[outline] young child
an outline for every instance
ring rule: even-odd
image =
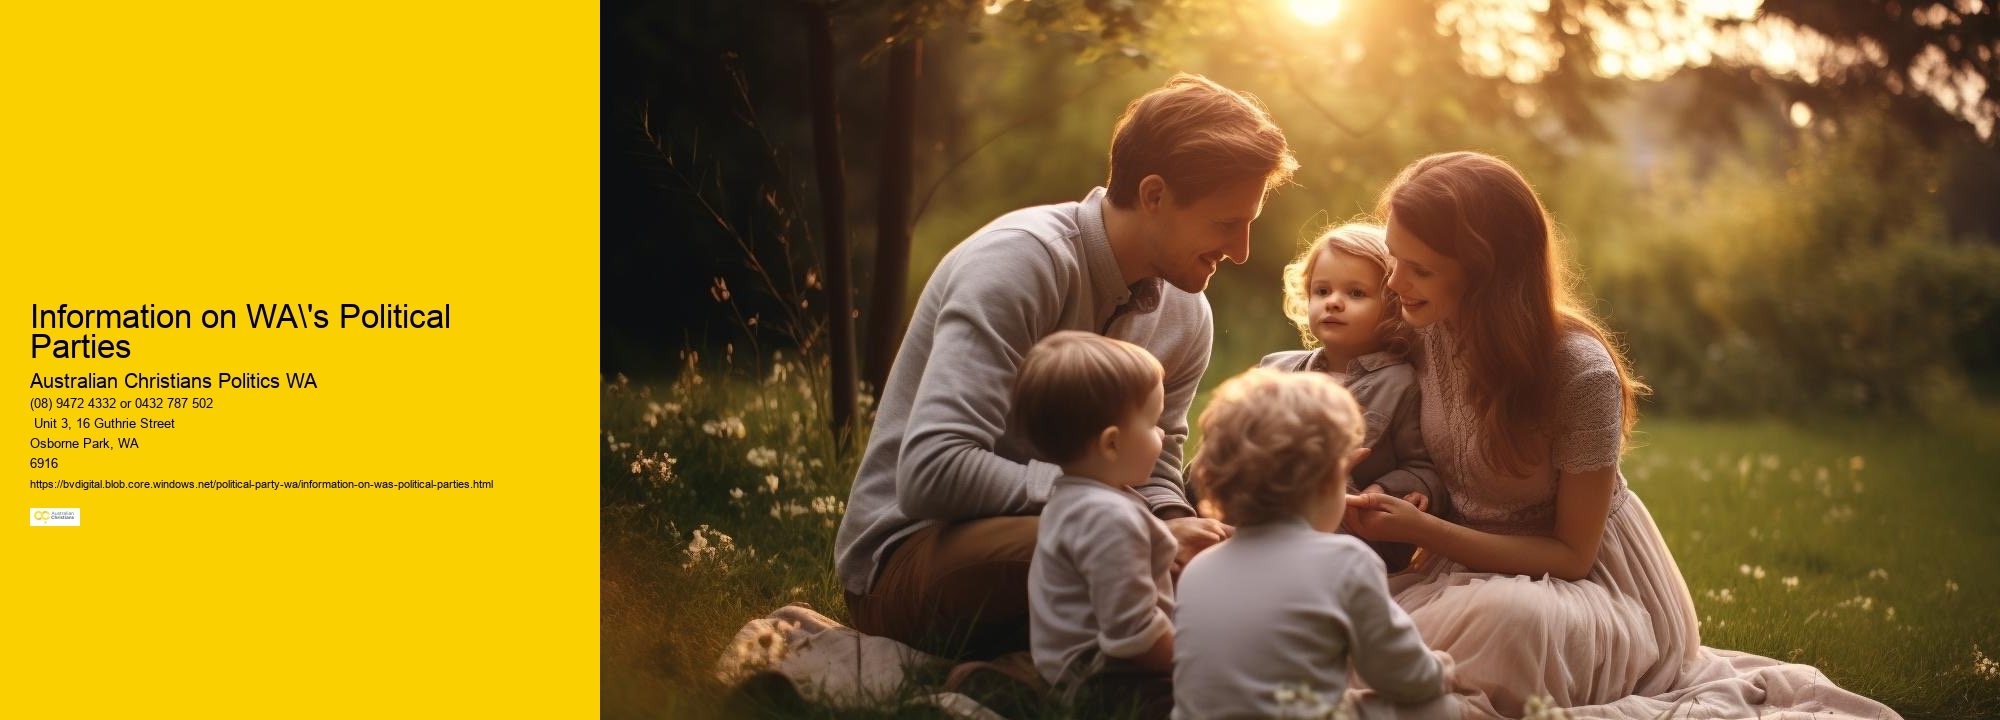
[[[1351,668],[1375,694],[1362,697],[1397,704],[1427,703],[1414,714],[1448,713],[1447,666],[1426,647],[1410,618],[1389,596],[1383,564],[1365,544],[1351,535],[1335,534],[1345,512],[1350,468],[1365,458],[1362,413],[1350,393],[1323,373],[1291,373],[1254,369],[1223,382],[1199,420],[1203,443],[1191,469],[1193,480],[1236,529],[1233,536],[1192,559],[1180,576],[1176,622],[1173,718],[1317,717],[1341,703]]]
[[[1298,326],[1304,343],[1312,349],[1276,352],[1263,358],[1258,367],[1298,372],[1325,372],[1346,387],[1365,410],[1366,430],[1364,445],[1372,451],[1352,472],[1357,492],[1381,492],[1401,497],[1419,509],[1441,517],[1449,514],[1450,500],[1424,446],[1419,425],[1420,391],[1413,368],[1405,362],[1412,338],[1397,309],[1397,297],[1385,287],[1392,260],[1380,225],[1346,224],[1325,231],[1285,269],[1285,315]],[[1416,548],[1406,543],[1369,543],[1392,573],[1408,566]]]
[[[1162,364],[1137,345],[1085,332],[1065,331],[1048,336],[1028,353],[1016,378],[1012,413],[1040,457],[1063,468],[1042,511],[1029,577],[1030,643],[1036,668],[1059,697],[1112,709],[1138,704],[1141,716],[1164,717],[1171,706],[1171,664],[1174,652],[1173,599],[1170,572],[1179,547],[1169,531],[1131,487],[1146,482],[1161,452],[1164,437],[1158,426],[1164,400]]]

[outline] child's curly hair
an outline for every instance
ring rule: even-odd
[[[1324,373],[1287,373],[1265,369],[1253,369],[1223,382],[1198,420],[1203,442],[1190,470],[1197,488],[1220,507],[1225,522],[1237,525],[1256,525],[1299,515],[1311,499],[1331,486],[1338,492],[1346,491],[1345,468],[1339,483],[1328,479],[1348,454],[1362,443],[1365,429],[1362,412],[1350,392]]]
[[[1386,231],[1380,224],[1351,222],[1325,229],[1284,268],[1284,290],[1283,313],[1298,327],[1304,347],[1316,347],[1320,343],[1312,331],[1309,318],[1308,283],[1322,250],[1330,249],[1371,261],[1382,273],[1381,287],[1383,306],[1383,315],[1377,327],[1377,335],[1384,350],[1399,358],[1408,355],[1414,334],[1398,311],[1400,300],[1396,293],[1388,288],[1387,282],[1394,261],[1386,244]]]

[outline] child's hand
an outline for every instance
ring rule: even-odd
[[[1429,517],[1412,504],[1400,498],[1382,493],[1365,493],[1347,496],[1346,526],[1355,534],[1365,539],[1380,541],[1422,543],[1423,525]]]
[[[1233,528],[1211,518],[1193,517],[1184,517],[1166,521],[1167,527],[1178,543],[1177,563],[1183,566],[1201,551],[1233,535]]]
[[[1372,493],[1381,494],[1385,494],[1386,492],[1385,488],[1378,483],[1374,484],[1371,484],[1362,490],[1360,494],[1367,494]]]
[[[1403,496],[1404,500],[1414,506],[1418,511],[1428,513],[1428,497],[1420,491],[1413,491]]]

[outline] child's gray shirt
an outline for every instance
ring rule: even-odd
[[[1422,491],[1431,501],[1427,513],[1441,517],[1450,517],[1450,496],[1421,437],[1421,391],[1413,365],[1388,353],[1378,352],[1361,356],[1347,363],[1345,385],[1362,407],[1366,424],[1364,446],[1372,449],[1369,457],[1351,471],[1356,491],[1378,482],[1387,494],[1400,497],[1412,491]],[[1272,353],[1258,362],[1260,367],[1296,372],[1322,371],[1323,348]]]
[[[1445,690],[1445,667],[1425,645],[1410,617],[1389,596],[1382,560],[1354,536],[1317,532],[1300,517],[1261,525],[1238,527],[1233,537],[1197,555],[1181,573],[1175,617],[1174,718],[1271,718],[1285,715],[1278,701],[1279,689],[1304,685],[1331,707],[1340,703],[1350,668],[1370,687],[1394,703],[1416,703],[1439,697]]]
[[[1066,475],[1057,479],[1041,516],[1035,552],[1029,572],[1030,643],[1035,664],[1042,677],[1058,688],[1069,686],[1098,670],[1106,658],[1130,658],[1143,653],[1171,630],[1174,600],[1171,570],[1179,546],[1164,523],[1152,514],[1139,494],[1090,479]]]

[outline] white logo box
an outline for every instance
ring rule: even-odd
[[[80,508],[30,508],[29,518],[31,526],[80,526]]]

